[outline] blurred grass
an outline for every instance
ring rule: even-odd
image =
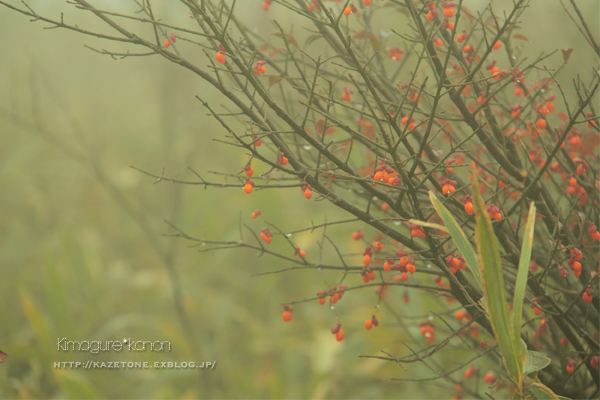
[[[307,202],[295,189],[255,191],[250,197],[239,191],[155,183],[129,165],[171,177],[194,180],[188,166],[208,178],[206,171],[238,172],[247,160],[243,153],[212,140],[223,137],[223,131],[194,98],[196,93],[216,106],[223,104],[215,91],[189,73],[159,58],[132,58],[116,61],[83,48],[83,43],[97,48],[120,47],[60,30],[42,31],[43,23],[30,24],[26,18],[2,8],[0,24],[4,39],[0,66],[0,110],[0,184],[2,188],[0,222],[0,348],[10,356],[0,367],[0,398],[263,398],[428,398],[445,396],[449,390],[436,384],[396,383],[388,378],[409,376],[396,365],[373,359],[358,359],[357,354],[378,354],[381,349],[402,357],[410,354],[400,343],[420,334],[416,325],[407,319],[405,330],[383,306],[382,326],[365,334],[361,322],[373,312],[376,296],[370,292],[347,294],[340,306],[347,338],[336,344],[328,330],[336,320],[329,309],[312,304],[296,306],[292,324],[280,322],[281,302],[313,295],[339,277],[327,271],[307,271],[258,277],[250,275],[286,266],[274,259],[253,257],[253,251],[197,252],[182,240],[161,236],[172,232],[163,220],[172,222],[191,235],[220,240],[239,240],[238,218],[258,231],[265,226],[249,217],[252,210],[261,209],[265,218],[285,231],[348,217],[325,202]],[[588,48],[557,2],[534,2],[522,24],[534,52],[521,51],[532,59],[540,51],[576,47],[565,77],[597,67]],[[112,353],[96,355],[56,352],[56,338],[75,340],[115,340],[126,337],[148,340],[169,340],[173,346],[172,353]],[[218,361],[213,371],[52,370],[54,361],[84,361],[90,358],[100,361]],[[201,360],[192,359],[193,349],[177,316],[165,258],[178,273],[185,311],[192,322],[193,338],[199,346]],[[30,1],[30,5],[40,13],[56,17],[65,9],[65,19],[93,29],[105,29],[93,18],[58,2]],[[439,301],[411,292],[411,307],[404,307],[400,291],[389,291],[388,300],[401,316],[422,315]],[[274,31],[257,0],[243,4],[244,22],[266,35]],[[296,234],[291,238],[306,251],[309,259],[317,259],[320,232]],[[327,230],[346,251],[362,252],[362,246],[349,240],[354,226]],[[186,23],[179,6],[163,3],[155,9],[167,20]],[[267,18],[292,23],[289,13],[274,5]],[[597,29],[598,4],[579,2]],[[422,365],[410,364],[410,377],[431,375]],[[118,4],[125,13],[133,10],[127,2]],[[196,61],[205,66],[204,55],[198,52]],[[510,2],[494,2],[499,11]],[[280,240],[272,246],[282,250],[286,247]],[[299,24],[294,31],[304,35]]]

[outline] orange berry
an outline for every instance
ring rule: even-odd
[[[312,196],[312,192],[311,190],[307,188],[304,192],[305,197],[310,200]]]
[[[448,25],[448,30],[453,30],[455,25],[454,22],[449,22]]]
[[[412,263],[408,263],[406,266],[407,272],[411,273],[412,275],[416,271],[416,267]]]
[[[371,258],[367,253],[364,257],[363,261],[365,266],[369,266],[371,262]]]
[[[391,264],[387,261],[385,261],[383,265],[383,267],[384,271],[389,272],[391,269]]]
[[[499,71],[499,67],[495,66],[493,68],[492,66],[491,72],[491,76],[495,76],[499,74],[500,70]]]
[[[454,16],[454,12],[453,8],[447,7],[449,8],[445,8],[443,12],[444,17],[448,18],[452,18]]]
[[[264,11],[268,11],[269,10],[270,4],[266,2],[264,2],[262,6],[262,7]]]
[[[589,295],[586,290],[586,292],[584,292],[582,296],[583,300],[587,303],[591,303],[592,299],[593,299],[593,295]]]
[[[577,182],[576,178],[572,177],[571,177],[569,181],[569,185],[573,187],[576,187],[577,186]]]
[[[470,368],[465,371],[464,375],[465,379],[470,379],[472,376],[476,371],[474,367],[472,365]]]
[[[501,48],[502,44],[499,40],[493,45],[493,50],[497,50]]]
[[[567,340],[566,336],[562,336],[560,340],[560,343],[562,346],[566,346],[568,343],[568,338]]]
[[[484,381],[487,383],[492,384],[495,382],[497,378],[494,373],[490,372],[488,372],[484,377]]]
[[[536,316],[541,314],[542,310],[535,306],[533,308],[534,313]]]
[[[324,297],[322,297],[318,299],[318,303],[321,305],[324,305],[326,301],[326,298]]]
[[[458,43],[462,43],[464,41],[463,36],[463,34],[458,34],[456,37]]]
[[[220,52],[217,52],[215,57],[218,62],[222,64],[224,64],[226,62],[226,58],[224,54]]]
[[[548,113],[548,109],[545,107],[540,107],[539,111],[542,116],[546,116]]]
[[[568,374],[573,374],[575,367],[572,365],[568,364],[566,367],[566,370],[570,373]]]
[[[434,17],[432,13],[429,11],[426,15],[426,19],[431,22],[432,20],[433,22]]]
[[[249,183],[247,183],[244,185],[244,189],[245,193],[250,194],[252,192],[253,188],[251,184]]]
[[[473,206],[472,202],[467,202],[464,207],[465,211],[468,215],[473,215],[474,210],[474,206]]]
[[[406,272],[402,272],[401,275],[402,280],[407,281],[408,279],[408,274]]]
[[[456,269],[458,269],[460,266],[460,260],[456,258],[453,258],[451,262],[450,261],[451,266],[455,268]]]
[[[369,6],[371,4],[371,0],[363,0],[363,4],[366,6]]]
[[[340,294],[336,293],[330,297],[330,300],[332,304],[335,304],[339,299],[339,295]]]
[[[370,330],[371,329],[373,324],[372,325],[372,321],[373,320],[369,319],[365,321],[364,325],[367,330]]]
[[[336,340],[339,342],[343,340],[344,338],[344,332],[340,329],[336,334]]]
[[[164,43],[164,47],[167,48],[171,46],[171,44],[169,40],[170,39],[165,39]]]
[[[373,179],[378,182],[379,180],[380,182],[383,177],[383,173],[381,171],[377,171],[379,172],[376,172]]]
[[[460,310],[456,313],[455,317],[457,321],[461,321],[465,316],[466,315],[465,311],[461,310]]]
[[[594,231],[596,232],[592,233],[592,238],[596,241],[600,241],[600,231]]]
[[[517,87],[514,91],[514,95],[517,97],[522,96],[524,95],[524,91],[523,90],[521,87]],[[510,117],[513,118],[515,117]]]
[[[352,11],[350,7],[346,7],[343,12],[343,14],[347,16],[351,14]]]
[[[251,177],[252,176],[254,172],[253,168],[249,167],[245,172],[247,177]]]
[[[292,312],[286,310],[286,311],[283,312],[282,317],[283,321],[286,322],[290,322],[292,319]]]
[[[540,130],[545,129],[547,125],[546,121],[544,119],[540,118],[536,121],[536,127]]]

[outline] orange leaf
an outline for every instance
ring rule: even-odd
[[[375,139],[375,127],[370,121],[362,119],[364,120],[359,120],[355,122],[360,126],[365,130],[361,133],[365,136],[373,140]]]
[[[357,39],[364,39],[366,36],[366,31],[364,30],[362,30],[353,36],[353,37]]]
[[[530,43],[528,38],[525,36],[521,34],[516,34],[511,37],[511,38],[516,39],[520,39],[526,41],[528,43]]]
[[[576,146],[571,146],[571,149],[577,152],[582,156],[594,156],[595,151],[598,147],[600,143],[600,136],[597,132],[592,132],[588,134],[582,135],[580,145]]]
[[[325,122],[324,120],[318,120],[316,125],[317,127],[317,131],[320,137],[323,133],[323,129]],[[338,132],[336,131],[338,130],[332,127],[327,127],[324,134],[326,135],[334,133]]]
[[[562,112],[558,112],[557,115],[563,122],[567,122],[568,118],[568,115],[564,112],[560,111]]]
[[[473,23],[474,19],[474,18],[471,11],[466,8],[467,7],[462,6],[461,8],[461,12],[465,14],[469,20],[470,23]]]
[[[0,351],[0,363],[4,362],[7,357],[7,354],[2,351]]]
[[[259,49],[259,51],[267,51],[269,47],[269,46],[265,44],[266,45],[262,45]]]
[[[282,48],[278,48],[274,50],[270,53],[270,55],[271,57],[280,52],[284,50]]]
[[[571,48],[566,50],[562,49],[561,50],[563,54],[563,57],[565,64],[569,59],[573,50],[573,48]]]

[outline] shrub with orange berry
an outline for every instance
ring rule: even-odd
[[[486,392],[471,377],[507,360],[490,319],[491,308],[481,307],[485,281],[480,274],[482,229],[485,224],[490,249],[497,250],[502,267],[493,278],[506,280],[504,296],[517,308],[520,303],[512,298],[523,252],[522,244],[528,222],[535,218],[532,258],[524,262],[527,321],[519,325],[529,351],[543,349],[552,362],[536,378],[559,396],[584,397],[586,388],[596,385],[597,361],[592,323],[600,320],[597,301],[600,186],[598,175],[599,115],[595,107],[600,89],[596,73],[572,61],[569,49],[533,59],[540,42],[527,39],[526,22],[536,27],[538,15],[528,15],[527,0],[471,10],[469,2],[435,1],[339,1],[303,0],[276,3],[277,15],[260,13],[274,5],[272,0],[252,1],[265,24],[257,30],[238,2],[184,1],[186,27],[156,15],[159,39],[133,26],[141,20],[133,14],[132,26],[120,27],[121,11],[82,9],[116,29],[117,35],[95,35],[135,50],[128,54],[154,54],[184,69],[187,74],[211,87],[197,97],[220,128],[217,143],[237,151],[235,167],[211,180],[188,181],[208,189],[233,190],[236,211],[223,195],[223,208],[252,221],[238,224],[253,233],[236,240],[211,240],[212,250],[243,248],[260,253],[268,272],[288,273],[299,268],[313,275],[320,288],[298,287],[284,300],[283,322],[292,321],[292,307],[316,308],[338,342],[344,339],[340,320],[349,334],[378,327],[377,317],[399,316],[409,333],[418,331],[415,353],[424,359],[445,351],[462,369],[452,378],[451,366],[435,363],[440,375],[452,380],[451,390],[458,396],[484,397]],[[597,57],[584,12],[571,14],[584,34],[575,54],[582,59]],[[503,373],[486,373],[482,380],[499,391],[494,398],[510,397]],[[75,32],[89,32],[81,28],[21,9],[20,13]],[[545,44],[562,43],[566,29],[550,29]],[[428,315],[455,318],[448,324],[434,325]],[[522,397],[533,396],[528,376],[523,380]],[[291,265],[270,269],[269,256]],[[198,244],[210,242],[179,232],[181,237]],[[397,21],[411,28],[409,36],[396,28]],[[363,320],[366,306],[376,310],[370,319]],[[457,228],[463,230],[465,240],[454,242]],[[477,369],[470,363],[470,353],[478,353]],[[352,302],[340,302],[345,293],[352,293]],[[348,215],[339,219],[326,206]],[[269,229],[256,226],[259,215]],[[531,203],[536,206],[535,216],[527,214]],[[563,88],[575,82],[574,94]],[[389,340],[380,346],[391,348],[396,344]],[[580,363],[564,358],[568,351]],[[281,240],[272,242],[272,228]],[[286,24],[272,21],[285,15]],[[307,258],[305,250],[319,248]],[[431,346],[438,335],[440,347]]]

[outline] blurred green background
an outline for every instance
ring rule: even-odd
[[[407,329],[383,306],[380,327],[367,333],[361,324],[373,311],[377,298],[372,292],[352,292],[333,311],[311,303],[295,307],[293,322],[281,322],[282,302],[312,296],[340,277],[324,271],[305,271],[256,277],[250,275],[290,265],[245,249],[200,253],[182,239],[163,236],[173,232],[163,221],[167,220],[193,236],[217,240],[239,240],[239,218],[257,232],[266,225],[250,218],[251,211],[261,209],[265,218],[287,232],[315,224],[349,217],[326,202],[307,202],[295,189],[256,191],[249,197],[239,189],[221,189],[158,183],[129,166],[180,179],[196,180],[189,167],[211,180],[223,179],[206,171],[237,173],[248,159],[241,151],[214,141],[225,134],[194,97],[198,94],[217,108],[224,103],[216,92],[187,71],[155,56],[117,60],[92,52],[83,46],[124,50],[128,47],[58,29],[44,30],[45,22],[30,23],[28,18],[0,6],[0,29],[3,38],[0,65],[0,187],[0,349],[10,355],[0,367],[0,398],[426,398],[451,397],[452,385],[393,382],[392,377],[415,378],[429,373],[422,366],[411,364],[407,373],[393,363],[356,357],[385,350],[399,357],[410,354],[400,343],[420,334],[409,316],[425,315],[437,301],[412,292],[410,308],[401,303],[402,290],[389,291],[388,304],[409,323]],[[575,47],[569,68],[560,76],[568,81],[578,72],[588,76],[598,61],[557,1],[534,1],[520,23],[531,44],[521,41],[519,55],[533,58],[543,51]],[[119,340],[124,338],[171,341],[171,353],[58,353],[57,338],[72,340]],[[215,370],[87,370],[53,369],[54,361],[218,361]],[[266,36],[275,31],[274,18],[305,37],[301,21],[275,4],[266,15],[259,0],[242,0],[237,11],[244,22]],[[57,19],[64,10],[66,22],[109,33],[99,20],[61,1],[28,1],[38,13]],[[345,253],[361,253],[364,246],[350,240],[350,233],[362,225],[331,227],[328,232]],[[156,1],[155,13],[173,25],[189,23],[184,8],[174,2]],[[320,232],[296,234],[292,238],[312,260],[318,259]],[[580,1],[580,5],[595,33],[598,29],[598,3]],[[101,7],[130,14],[137,10],[134,2],[104,1]],[[339,311],[347,338],[338,344],[329,331]],[[174,286],[180,289],[183,309],[191,324],[186,329],[176,310]],[[439,361],[447,366],[466,354],[456,339],[457,353],[440,354]],[[185,55],[203,66],[208,63],[201,52]],[[388,17],[389,26],[406,24],[404,15]],[[273,248],[288,251],[282,240],[274,240]],[[494,2],[498,15],[510,3]],[[473,11],[486,5],[480,1],[467,4]]]

